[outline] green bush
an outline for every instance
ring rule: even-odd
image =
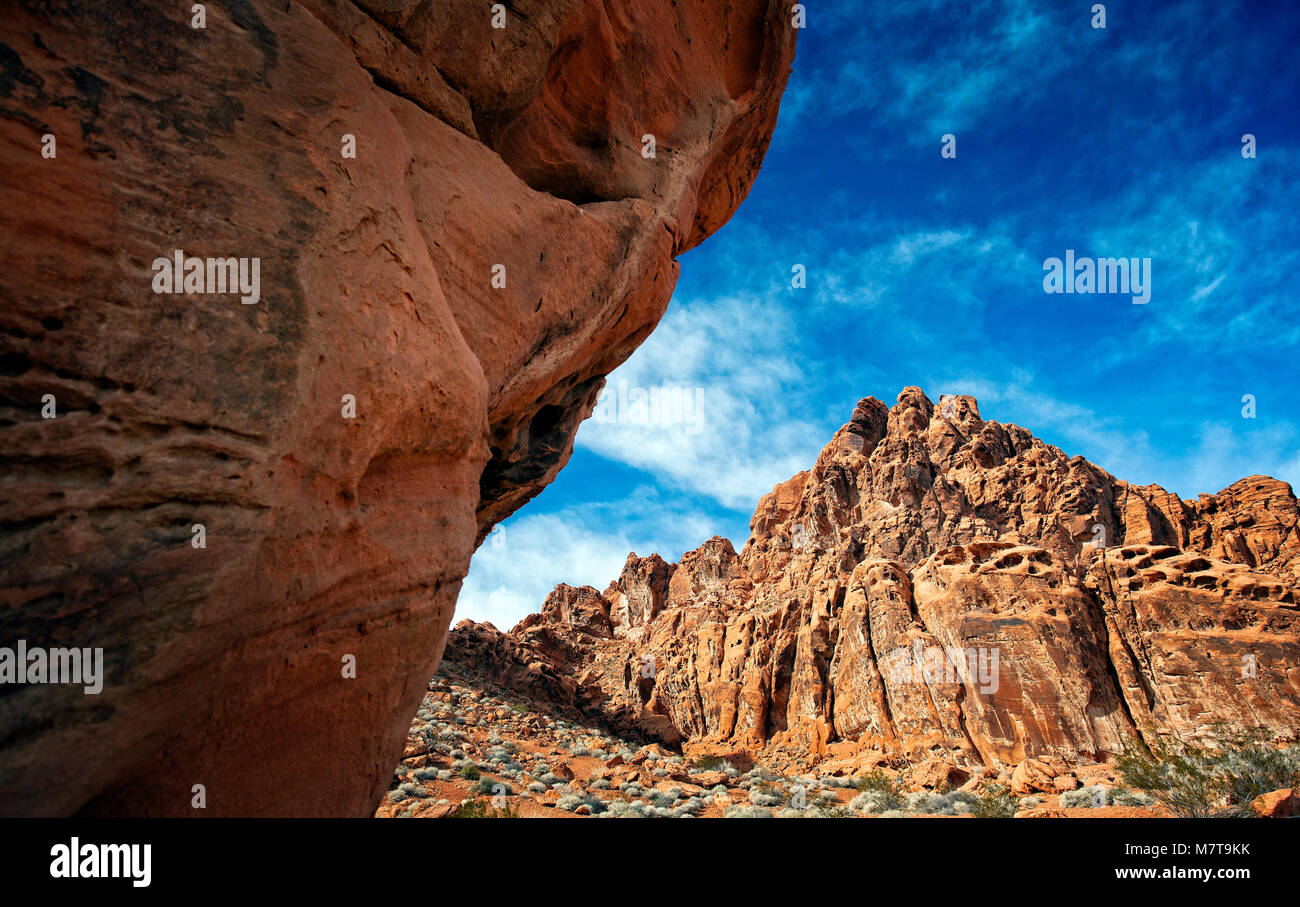
[[[879,769],[875,769],[870,774],[856,778],[854,785],[861,793],[850,802],[853,809],[861,810],[871,813],[879,813],[902,809],[903,801],[897,780],[889,776]]]
[[[1116,761],[1127,786],[1137,789],[1181,818],[1251,816],[1250,801],[1262,794],[1300,784],[1300,749],[1294,746],[1283,749],[1270,746],[1256,736],[1226,733],[1220,727],[1207,745],[1178,742],[1160,741],[1152,746],[1135,745]]]
[[[868,774],[857,777],[854,782],[856,789],[863,792],[872,791],[883,791],[898,795],[899,787],[897,780],[884,772],[878,767]]]
[[[1112,803],[1118,806],[1133,807],[1150,805],[1154,800],[1146,793],[1132,791],[1120,784],[1110,789],[1110,799]]]
[[[817,800],[813,805],[811,809],[807,811],[810,817],[823,818],[849,818],[854,816],[854,811],[836,801]]]
[[[459,775],[462,779],[474,781],[480,779],[480,772],[478,766],[472,763],[468,763],[460,768]]]
[[[494,796],[498,794],[497,787],[501,788],[500,794],[508,796],[514,793],[510,785],[485,777],[480,779],[476,785],[472,788],[472,793]]]
[[[464,800],[450,815],[450,818],[518,818],[518,813],[509,801],[503,809],[495,809],[490,806],[488,801],[481,799]]]
[[[1006,818],[1013,817],[1017,811],[1018,805],[1016,798],[1003,786],[995,784],[987,784],[983,788],[976,797],[965,801],[969,803],[971,815],[982,818]]]

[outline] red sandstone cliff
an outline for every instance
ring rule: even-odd
[[[797,761],[918,762],[935,755],[959,764],[1011,768],[1032,755],[1091,762],[1122,751],[1130,738],[1172,733],[1186,739],[1212,733],[1216,724],[1294,741],[1300,733],[1300,527],[1296,499],[1287,483],[1256,475],[1190,503],[1153,486],[1135,487],[1012,426],[983,420],[971,397],[946,398],[937,407],[916,388],[907,388],[893,408],[866,398],[821,453],[814,467],[779,485],[758,503],[743,552],[716,536],[674,564],[630,554],[620,577],[604,591],[559,585],[541,608],[507,634],[466,621],[453,629],[447,657],[485,667],[500,682],[632,732],[673,743],[714,744],[788,753]]]
[[[206,28],[191,28],[190,5],[152,1],[130,4],[16,4],[0,24],[0,227],[6,237],[0,316],[1,642],[104,647],[108,678],[98,697],[64,685],[0,688],[0,807],[6,814],[190,814],[193,785],[205,785],[208,814],[371,814],[401,753],[407,727],[441,654],[457,593],[477,541],[556,476],[608,373],[634,350],[661,318],[678,274],[674,258],[724,223],[750,188],[773,128],[795,44],[785,5],[771,0],[515,0],[499,30],[479,0],[307,0],[208,4]],[[260,258],[261,301],[248,306],[231,294],[154,295],[150,263],[178,248],[193,256]],[[206,527],[206,548],[191,546],[193,525]],[[42,157],[43,135],[56,137],[57,156]],[[41,418],[46,394],[55,397],[57,418]],[[355,656],[356,678],[343,677],[344,657]],[[355,137],[356,157],[341,155],[347,134]]]

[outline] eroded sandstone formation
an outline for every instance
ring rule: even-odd
[[[497,29],[491,4],[471,0],[240,0],[206,4],[205,27],[195,28],[190,5],[150,0],[131,4],[11,3],[0,26],[0,226],[7,240],[0,315],[0,644],[104,647],[107,678],[98,697],[67,685],[0,687],[0,810],[7,814],[193,814],[194,785],[206,788],[206,814],[369,815],[387,785],[412,715],[442,651],[457,592],[478,539],[556,476],[608,373],[647,336],[664,312],[678,272],[674,258],[723,224],[749,190],[773,128],[795,44],[785,5],[769,0],[514,0]],[[260,258],[260,302],[220,293],[154,294],[152,262],[179,249],[189,256]],[[345,656],[355,657],[355,679],[342,676]]]
[[[465,621],[451,633],[457,661],[488,664],[498,681],[623,730],[672,744],[731,746],[753,752],[786,751],[801,760],[986,766],[1001,772],[1037,757],[1078,763],[1106,760],[1138,736],[1150,742],[1167,733],[1189,741],[1227,731],[1258,731],[1280,741],[1300,735],[1300,611],[1297,600],[1300,530],[1295,497],[1286,483],[1256,475],[1190,503],[1153,486],[1135,487],[1012,426],[983,420],[972,397],[946,397],[936,406],[916,388],[907,388],[892,409],[868,397],[806,470],[759,501],[743,551],[717,536],[675,563],[630,554],[621,576],[606,589],[557,587],[542,607],[507,634]]]

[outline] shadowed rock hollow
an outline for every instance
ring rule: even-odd
[[[0,324],[0,597],[0,641],[104,648],[107,679],[98,697],[69,684],[0,688],[0,801],[6,814],[190,814],[193,785],[206,787],[207,814],[369,815],[386,787],[412,714],[440,657],[461,580],[477,541],[556,476],[607,375],[643,341],[662,316],[678,274],[674,258],[722,225],[747,193],[768,143],[795,47],[786,5],[770,0],[516,0],[496,30],[489,4],[471,0],[301,0],[208,4],[206,28],[191,28],[189,4],[12,3],[0,28],[0,225],[7,239]],[[179,249],[192,256],[260,258],[261,302],[246,306],[231,294],[154,295],[152,262]],[[42,136],[56,137],[57,157],[42,157]],[[191,546],[193,525],[205,526],[206,548]],[[41,418],[46,394],[56,400],[57,418]],[[344,656],[355,656],[356,679],[343,677]],[[355,137],[356,158],[341,155],[345,135]],[[344,394],[355,397],[355,419],[343,415]]]

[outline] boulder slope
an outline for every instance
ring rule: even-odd
[[[675,258],[724,223],[748,191],[768,144],[795,47],[787,6],[772,0],[515,0],[501,17],[479,0],[314,0],[209,3],[200,29],[188,4],[147,0],[135,4],[17,3],[0,24],[0,227],[7,239],[0,316],[0,565],[0,639],[7,645],[103,647],[107,679],[98,697],[66,685],[0,688],[0,803],[7,814],[193,815],[194,785],[204,785],[207,815],[370,815],[387,784],[407,727],[441,654],[457,593],[477,541],[556,476],[607,375],[649,334],[663,313],[677,277]],[[195,257],[259,259],[260,300],[247,306],[230,293],[155,294],[153,262],[178,250]]]
[[[758,503],[742,553],[717,536],[671,565],[657,556],[629,556],[621,575],[604,591],[563,585],[508,634],[466,621],[452,631],[449,653],[489,663],[499,681],[629,731],[667,742],[785,752],[802,761],[845,757],[860,763],[917,763],[927,759],[1004,769],[1038,756],[1077,762],[1103,761],[1139,736],[1150,742],[1165,733],[1189,740],[1215,734],[1217,725],[1292,741],[1300,730],[1300,527],[1295,496],[1286,483],[1256,475],[1190,503],[1153,486],[1135,487],[1012,426],[983,420],[972,397],[947,397],[936,407],[918,388],[907,388],[892,408],[865,398],[807,471],[778,486]]]

